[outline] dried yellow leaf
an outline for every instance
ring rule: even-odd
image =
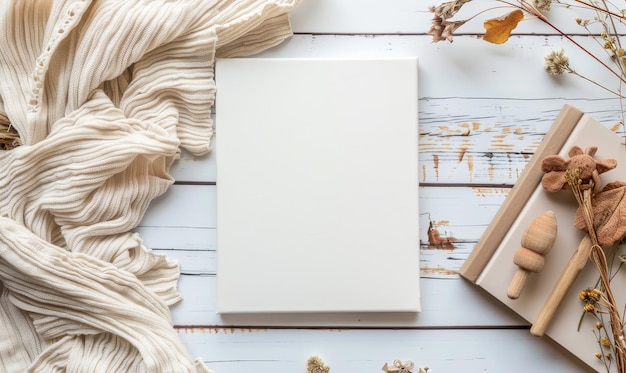
[[[484,22],[484,27],[486,32],[483,39],[489,42],[497,44],[501,44],[507,41],[513,29],[515,29],[520,21],[525,17],[521,10],[517,9],[501,17],[490,19]]]

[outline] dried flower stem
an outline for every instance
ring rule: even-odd
[[[606,2],[603,1],[604,5],[604,9],[594,4],[581,0],[572,0],[587,7],[606,14],[612,16],[610,17],[615,17],[623,19],[626,19],[624,15],[610,11],[606,5]]]
[[[535,13],[530,12],[546,24],[552,28],[558,33],[584,52],[591,57],[602,66],[607,69],[610,73],[618,78],[621,83],[626,83],[626,79],[620,74],[613,69],[607,64],[571,37],[571,36],[564,32],[554,24],[548,20],[545,16],[533,7]]]
[[[580,180],[576,172],[576,170],[566,177],[566,178],[581,209],[587,226],[589,236],[593,244],[590,258],[595,265],[600,275],[600,281],[606,301],[604,305],[607,309],[609,315],[611,330],[613,338],[613,351],[615,355],[615,360],[618,372],[624,372],[626,368],[626,347],[624,344],[624,330],[617,303],[611,289],[610,282],[610,272],[605,253],[599,243],[593,222],[594,217],[591,202],[593,194],[593,181],[588,188],[581,190]]]

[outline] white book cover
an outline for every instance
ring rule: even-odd
[[[217,313],[380,312],[416,312],[420,311],[418,200],[418,125],[417,58],[369,59],[298,59],[236,58],[218,60],[216,67],[216,141],[220,146],[216,154],[217,168]]]

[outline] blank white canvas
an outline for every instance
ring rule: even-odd
[[[417,59],[242,59],[219,59],[216,68],[217,96],[216,100],[217,182],[217,313],[318,312],[416,312],[420,310],[419,277],[418,192],[418,128]]]

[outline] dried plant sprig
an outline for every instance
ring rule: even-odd
[[[598,294],[592,291],[587,293],[589,299],[598,299],[593,304],[588,301],[585,305],[585,312],[596,311],[595,304],[601,304],[610,318],[611,333],[614,341],[612,350],[611,361],[614,359],[618,372],[622,373],[626,371],[626,346],[623,342],[625,337],[623,323],[610,283],[610,271],[604,250],[599,244],[594,224],[594,216],[591,199],[593,198],[594,189],[593,186],[589,188],[581,189],[583,182],[580,177],[581,169],[571,169],[566,172],[565,177],[572,191],[583,214],[586,224],[587,230],[593,244],[590,259],[595,265],[599,274],[602,292]],[[603,301],[600,303],[600,294]]]
[[[605,306],[607,301],[600,290],[596,288],[589,288],[582,290],[579,294],[579,298],[583,303],[583,316],[591,316],[596,320],[594,328],[592,330],[598,345],[598,351],[593,354],[597,359],[601,360],[604,365],[607,372],[611,370],[613,363],[612,345],[610,337],[605,326],[604,316],[607,312]],[[583,318],[581,316],[581,323]]]
[[[605,86],[579,73],[570,66],[569,59],[565,54],[564,48],[558,51],[553,51],[544,57],[545,63],[545,67],[548,73],[553,76],[559,76],[565,73],[568,73],[576,76],[620,98],[626,97],[620,93]]]
[[[486,11],[496,9],[503,6],[520,11],[529,16],[538,19],[551,28],[597,62],[612,75],[616,77],[621,84],[626,84],[626,76],[623,63],[617,63],[617,70],[610,66],[586,47],[579,43],[569,34],[565,32],[548,18],[544,13],[550,10],[550,0],[493,0],[494,6],[490,6],[466,19],[458,20],[451,20],[461,9],[461,7],[473,0],[456,0],[443,3],[439,6],[433,6],[428,9],[435,15],[429,34],[433,35],[433,41],[436,42],[445,40],[452,41],[453,33],[469,20]],[[600,15],[610,17],[604,23],[607,36],[617,37],[615,42],[619,43],[617,30],[613,18],[619,16],[617,12],[611,11],[606,1],[598,1],[602,5],[591,4],[584,1],[570,0],[596,12]],[[506,41],[518,22],[510,27],[502,27],[496,40]],[[497,21],[504,25],[511,22],[505,18],[501,17],[485,20],[485,26]],[[613,93],[616,91],[603,86],[579,73],[575,74]],[[569,5],[563,1],[558,1],[562,5]],[[488,41],[494,41],[487,38],[483,38]],[[618,17],[624,19],[623,14]]]

